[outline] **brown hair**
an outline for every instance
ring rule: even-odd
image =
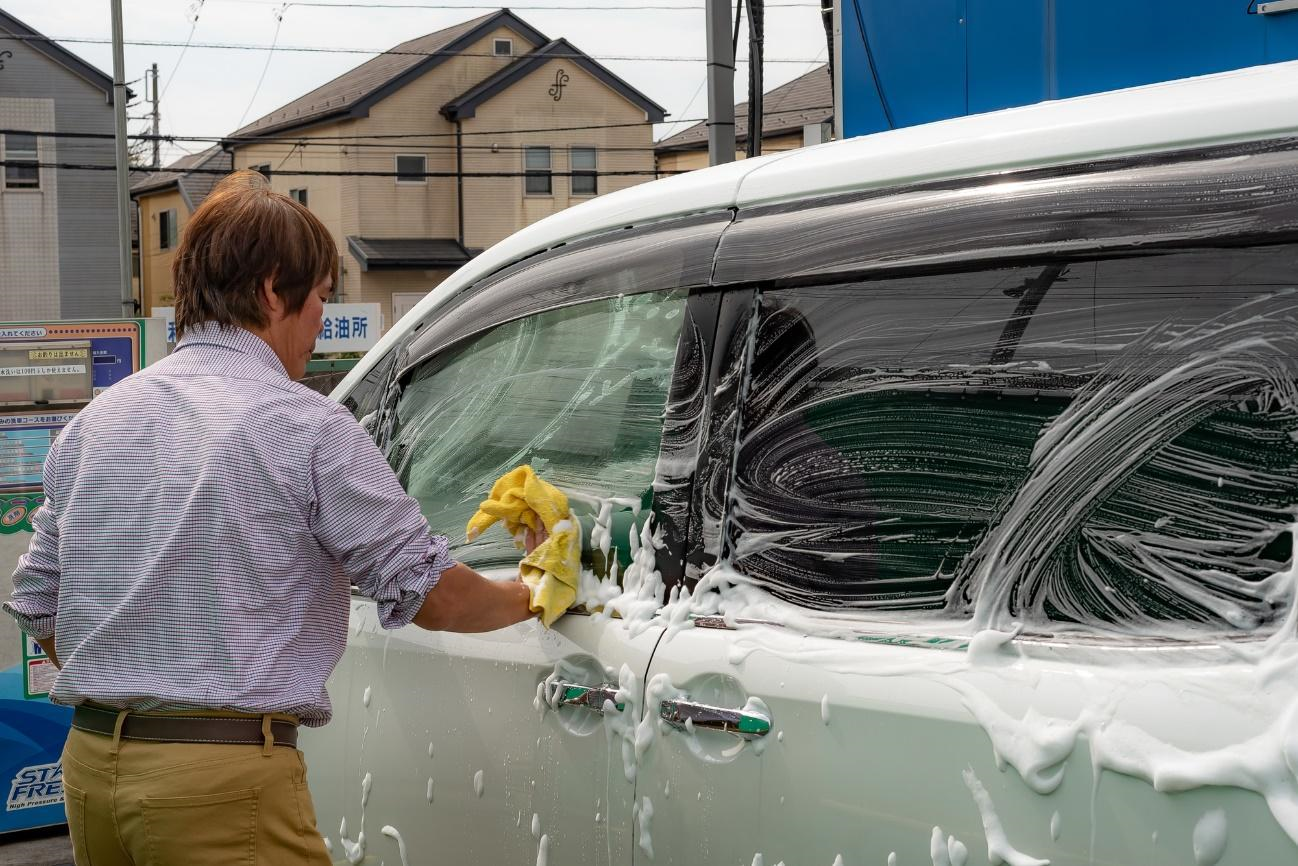
[[[255,328],[268,324],[260,289],[268,277],[290,313],[301,309],[313,288],[329,275],[336,283],[338,262],[336,245],[324,224],[302,204],[269,189],[265,177],[256,171],[240,170],[220,180],[186,225],[172,265],[177,336],[182,336],[186,328],[209,322]]]

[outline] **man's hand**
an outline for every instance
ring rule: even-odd
[[[37,643],[51,660],[56,669],[61,669],[61,663],[57,656],[55,648],[55,637],[47,638],[34,638]]]
[[[533,530],[529,528],[525,533],[525,552],[528,556],[539,546],[547,541],[549,536],[545,529]]]

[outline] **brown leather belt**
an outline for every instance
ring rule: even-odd
[[[244,718],[167,715],[144,715],[133,713],[126,715],[121,731],[121,739],[176,743],[204,743],[264,745],[261,718]],[[74,711],[72,727],[82,731],[110,736],[114,735],[118,712],[78,704]],[[271,731],[275,745],[296,747],[298,734],[296,723],[284,720],[271,720]]]

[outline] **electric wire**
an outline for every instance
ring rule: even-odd
[[[368,170],[323,170],[291,169],[287,170],[269,169],[261,172],[267,176],[307,177],[446,178],[512,178],[534,176],[540,173],[535,171],[439,171],[407,172]],[[30,167],[66,170],[117,171],[116,164],[0,159],[0,167]],[[563,171],[553,170],[543,173],[553,177],[595,176],[614,177],[646,176],[651,177],[687,173],[687,170],[629,170]],[[198,167],[180,170],[176,173],[218,175],[222,176],[232,173],[225,169],[211,169]]]
[[[273,36],[261,74],[254,89],[253,93],[235,128],[241,128],[256,99],[260,92],[270,65],[282,26],[285,12],[288,4],[284,4],[275,14],[276,24]]]
[[[432,57],[448,56],[493,58],[498,56],[491,52],[469,52],[450,49],[427,51],[394,48],[386,49],[309,46],[276,46],[275,50],[285,52]],[[707,58],[695,57],[644,55],[592,55],[579,52],[556,52],[545,55],[550,59],[585,59],[607,61],[705,63]],[[0,41],[49,42],[77,44],[111,44],[111,39],[100,37],[56,37],[22,34],[0,34]],[[271,46],[234,43],[190,43],[190,47],[221,50],[266,51]],[[126,40],[123,44],[144,47],[181,47],[183,43],[164,40]],[[764,58],[765,63],[807,64],[813,62],[811,58]]]

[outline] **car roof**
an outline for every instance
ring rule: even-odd
[[[496,244],[451,275],[394,325],[333,392],[336,398],[346,393],[408,330],[464,288],[504,266],[546,249],[599,233],[691,214],[850,191],[886,188],[923,181],[972,176],[1202,146],[1298,135],[1298,60],[1044,103],[862,136],[695,171],[609,193],[540,220]]]

